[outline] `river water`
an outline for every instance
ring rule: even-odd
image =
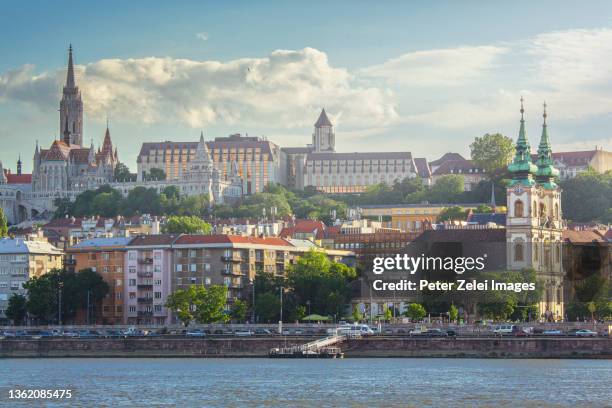
[[[303,407],[518,407],[612,407],[612,361],[598,360],[503,360],[481,359],[390,359],[296,360],[188,358],[162,359],[134,358],[130,359],[0,359],[0,407],[36,406],[61,407],[209,407],[280,406]],[[72,389],[71,400],[9,400],[9,389]]]

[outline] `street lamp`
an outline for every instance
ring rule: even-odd
[[[60,281],[58,284],[58,290],[59,288],[58,294],[59,298],[58,307],[58,320],[59,326],[62,326],[62,315],[61,311],[62,307],[62,292],[64,284],[64,283]]]
[[[255,324],[256,323],[255,318],[255,277],[254,277],[251,282],[252,284],[252,309],[251,318],[252,324]]]
[[[312,314],[311,313],[311,311],[310,307],[311,303],[310,300],[307,300],[306,303],[308,307],[308,315]]]

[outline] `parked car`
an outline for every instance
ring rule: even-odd
[[[79,335],[76,331],[68,330],[66,331],[64,331],[62,335],[64,337],[68,337],[72,338],[74,337],[78,337]]]
[[[255,329],[255,334],[258,335],[272,335],[272,333],[270,330],[263,328],[259,328]]]
[[[516,337],[529,337],[531,334],[528,332],[522,329],[518,329],[514,331],[513,334]]]
[[[457,332],[455,330],[449,329],[450,330],[446,330],[447,335],[450,337],[457,337]]]
[[[444,331],[440,329],[428,329],[427,331],[423,333],[425,336],[430,337],[448,337],[448,334]]]
[[[202,329],[191,329],[186,332],[186,336],[189,337],[205,337],[206,335]]]
[[[553,336],[557,335],[561,335],[563,334],[561,330],[555,329],[551,329],[547,330],[543,330],[541,333],[542,335]]]
[[[417,336],[422,335],[428,330],[424,327],[419,326],[410,330],[409,333],[410,336]]]
[[[598,336],[598,333],[597,332],[586,329],[581,329],[576,331],[575,335],[581,337],[594,337]]]
[[[252,336],[253,332],[249,330],[237,330],[234,332],[234,336],[239,337],[248,337]]]

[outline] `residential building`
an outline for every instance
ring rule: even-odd
[[[171,282],[174,265],[172,246],[180,235],[166,234],[135,237],[127,246],[125,263],[124,300],[124,319],[127,324],[165,325],[171,323],[171,313],[165,306],[168,296],[173,290]]]
[[[597,147],[593,150],[565,152],[558,152],[552,153],[552,157],[554,165],[559,171],[559,176],[561,180],[575,177],[580,173],[590,168],[599,173],[604,173],[612,169],[612,152],[604,150],[603,147]],[[532,155],[532,159],[536,160],[536,155]]]
[[[61,269],[63,266],[63,252],[45,241],[37,237],[33,237],[28,239],[18,238],[4,238],[0,239],[0,325],[4,325],[9,323],[5,313],[10,297],[14,294],[26,295],[26,291],[23,288],[23,284],[31,278],[40,276],[49,272],[54,269]]]
[[[108,285],[109,292],[99,305],[92,305],[88,316],[80,319],[79,323],[114,324],[124,324],[125,270],[127,246],[134,239],[129,237],[112,237],[110,238],[93,238],[84,240],[66,250],[66,266],[69,271],[76,272],[86,269],[90,269],[98,273]]]
[[[432,185],[436,183],[441,177],[448,175],[459,175],[463,178],[465,191],[471,191],[480,181],[485,180],[487,176],[484,169],[479,167],[471,160],[467,160],[457,153],[447,153],[437,160],[430,163]]]

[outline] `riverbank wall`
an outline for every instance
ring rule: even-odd
[[[6,339],[0,340],[0,358],[73,357],[266,357],[271,348],[299,345],[316,339],[305,337],[286,338],[280,337],[258,338],[157,338],[85,339]],[[340,345],[346,358],[367,357],[401,357],[424,358],[440,357],[465,358],[591,358],[612,359],[612,339],[606,338],[423,338],[397,337],[369,337],[358,339],[351,339]]]

